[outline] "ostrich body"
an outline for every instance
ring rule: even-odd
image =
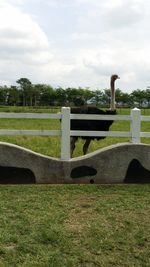
[[[109,110],[105,110],[105,111],[93,106],[87,106],[75,107],[71,108],[71,113],[76,114],[92,114],[111,115],[115,115],[116,113],[115,100],[115,81],[120,78],[116,74],[111,76],[110,84],[111,90],[111,105]],[[92,131],[108,131],[113,122],[112,120],[71,120],[71,130]],[[87,153],[90,142],[94,139],[100,140],[105,138],[105,136],[98,137],[92,136],[85,136],[81,137],[85,142],[83,146],[83,152],[84,156]],[[72,136],[71,139],[71,158],[72,156],[75,148],[75,144],[78,139],[81,136]]]

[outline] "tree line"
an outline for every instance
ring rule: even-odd
[[[90,90],[90,88],[71,88],[69,87],[64,89],[63,87],[54,88],[50,85],[44,84],[33,84],[29,79],[25,78],[21,78],[16,81],[16,86],[12,85],[10,86],[0,86],[0,105],[19,106],[69,106],[73,105],[75,106],[79,106],[83,104],[93,104],[99,106],[108,106],[110,103],[110,89],[104,89]],[[135,104],[139,107],[150,107],[150,89],[148,88],[145,90],[139,89],[135,90],[130,93],[125,93],[120,89],[116,89],[116,105],[124,107],[131,107],[135,105]]]

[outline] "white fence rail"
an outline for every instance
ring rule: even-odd
[[[70,112],[70,107],[63,107],[61,113],[56,114],[42,113],[0,113],[0,119],[5,118],[12,118],[23,119],[21,118],[30,119],[61,119],[61,130],[10,130],[0,129],[0,135],[30,135],[53,136],[61,136],[61,160],[70,160],[70,136],[95,136],[100,137],[98,136],[121,137],[129,137],[132,143],[140,143],[140,137],[150,138],[150,132],[141,132],[141,121],[150,122],[150,116],[141,116],[141,111],[136,108],[132,109],[130,115],[106,115],[72,114]],[[130,131],[90,131],[74,131],[70,130],[70,119],[85,120],[113,120],[130,121]]]

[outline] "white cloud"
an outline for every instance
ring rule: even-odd
[[[108,20],[107,20],[111,26],[118,27],[126,27],[131,26],[134,24],[139,24],[140,20],[144,19],[143,18],[143,7],[142,3],[136,3],[136,5],[134,1],[128,1],[126,0],[119,5],[110,9],[109,9],[107,14]]]
[[[45,34],[39,26],[30,16],[19,9],[8,4],[4,4],[0,6],[0,50],[1,66],[3,70],[3,75],[8,78],[20,72],[20,68],[26,72],[28,64],[30,70],[30,65],[37,67],[37,64],[41,65],[49,63],[53,56],[50,50],[50,46],[47,38]],[[5,72],[7,69],[7,75]],[[3,78],[0,79],[3,80]]]
[[[79,4],[76,2],[76,0],[75,1],[65,0],[46,0],[45,2],[49,7],[58,8],[74,7],[75,7]]]
[[[48,41],[46,36],[39,26],[35,23],[29,15],[25,14],[18,9],[10,6],[4,6],[4,7],[0,9],[0,46],[7,49],[11,48],[18,51],[19,50],[27,50],[25,51],[32,50],[39,50],[48,49],[49,47]]]
[[[101,33],[101,34],[107,31],[122,30],[124,29],[122,28],[128,28],[133,26],[137,24],[138,26],[140,23],[140,21],[144,19],[144,18],[143,14],[147,11],[145,11],[143,3],[133,0],[127,0],[125,1],[121,0],[113,1],[108,0],[104,1],[99,1],[91,3],[90,8],[86,10],[87,11],[83,14],[82,12],[78,19],[78,31],[83,32],[88,31],[89,34],[89,32],[96,33]],[[80,1],[81,3],[81,0],[77,0]]]
[[[150,38],[149,34],[150,14],[150,4],[148,0],[107,0],[103,1],[91,0],[15,0],[0,0],[0,59],[0,82],[8,81],[8,83],[14,81],[23,76],[29,78],[34,82],[41,82],[54,84],[64,86],[90,86],[93,88],[109,86],[109,78],[112,73],[118,73],[122,78],[118,83],[121,89],[145,88],[150,84],[149,80],[150,66],[149,52]]]

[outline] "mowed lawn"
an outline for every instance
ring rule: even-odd
[[[0,185],[0,267],[110,267],[150,267],[150,185],[39,185]],[[30,149],[37,152],[54,157],[60,157],[60,138],[56,137],[24,136],[0,136],[0,141],[10,142]],[[0,129],[60,129],[60,124],[59,120],[44,120],[0,119]],[[128,141],[127,138],[107,138],[103,140],[92,142],[89,152],[111,144]],[[113,130],[119,130],[128,131],[130,127],[128,122],[115,121],[111,128]],[[26,109],[12,110],[12,108],[7,111],[32,112],[55,112],[47,109],[33,110]],[[79,141],[74,157],[81,155],[82,140]],[[142,131],[150,131],[150,124],[146,122],[142,124]],[[129,114],[129,110],[119,110],[118,114]],[[144,138],[141,142],[150,143],[150,138]],[[146,110],[144,115],[150,115],[150,111]],[[5,107],[4,109],[0,111],[6,111]]]
[[[108,185],[104,186],[96,185],[51,185],[26,186],[23,185],[19,186],[0,186],[0,267],[89,267],[110,267],[114,266],[119,267],[150,267],[150,185],[122,185],[112,186]]]

